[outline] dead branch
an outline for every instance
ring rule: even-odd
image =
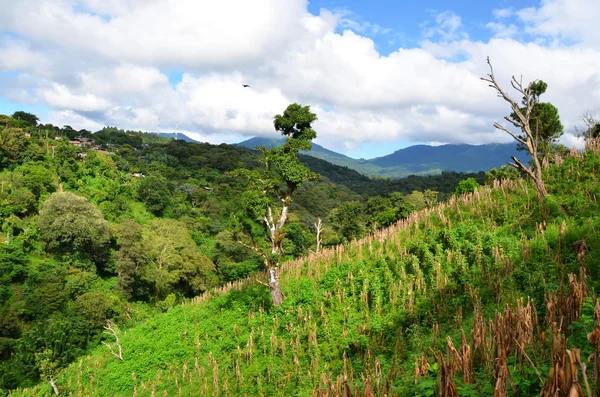
[[[115,343],[118,348],[118,355],[109,344],[103,341],[101,342],[107,347],[111,353],[113,355],[119,359],[121,361],[123,361],[122,353],[122,349],[119,338],[114,327],[113,326],[110,320],[107,320],[107,325],[103,328],[107,330],[103,332],[112,335],[115,339]]]
[[[485,77],[481,77],[481,80],[488,82],[490,87],[495,89],[499,97],[505,101],[510,105],[514,118],[506,116],[504,119],[523,132],[524,136],[519,135],[506,127],[498,123],[494,123],[495,128],[508,134],[519,143],[526,147],[528,152],[532,159],[532,166],[528,167],[514,157],[512,157],[514,162],[509,162],[509,165],[525,173],[533,180],[540,199],[544,199],[547,193],[542,177],[542,168],[538,158],[537,149],[537,138],[531,129],[530,121],[534,103],[531,101],[531,92],[530,88],[523,85],[522,78],[518,81],[513,75],[511,81],[511,86],[519,93],[523,96],[524,110],[501,88],[497,82],[492,65],[488,56],[487,61],[491,72]]]
[[[314,223],[314,225],[316,229],[316,253],[320,253],[321,244],[322,240],[321,239],[321,234],[323,230],[322,226],[322,222],[321,218],[318,218],[318,222]]]

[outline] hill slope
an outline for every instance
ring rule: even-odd
[[[505,165],[513,155],[522,160],[526,160],[526,155],[522,152],[517,152],[515,144],[497,144],[477,145],[459,144],[435,146],[421,145],[411,146],[397,151],[388,155],[368,160],[361,159],[357,160],[325,148],[314,143],[312,150],[301,153],[327,161],[333,164],[347,167],[365,175],[393,178],[400,178],[410,175],[432,175],[439,174],[443,171],[466,172],[474,172],[485,171]],[[275,138],[263,138],[255,137],[236,145],[252,148],[256,146],[264,146],[268,148],[283,144],[283,139]]]
[[[583,349],[582,358],[594,352],[585,335],[594,329],[594,304],[586,295],[600,286],[600,212],[599,151],[572,157],[545,172],[549,196],[542,204],[536,200],[534,189],[524,181],[508,182],[494,190],[488,187],[423,212],[364,239],[285,264],[280,282],[286,299],[281,307],[271,307],[267,290],[252,279],[239,282],[172,309],[120,334],[124,360],[119,362],[103,345],[56,377],[57,386],[64,394],[105,396],[198,395],[342,395],[434,396],[440,389],[457,391],[454,395],[492,395],[496,386],[498,395],[506,395],[512,386],[515,395],[539,395],[552,366],[565,365],[566,347]],[[12,395],[50,394],[49,384]],[[550,376],[544,388],[552,396],[559,382]],[[564,391],[571,387],[571,380],[560,379]],[[552,348],[545,336],[552,336]],[[595,380],[587,370],[593,388]],[[563,342],[568,328],[569,340]]]

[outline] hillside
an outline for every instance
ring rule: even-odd
[[[445,171],[462,172],[478,172],[485,171],[505,165],[513,155],[522,160],[526,159],[526,155],[522,152],[517,152],[515,144],[496,144],[478,145],[458,144],[434,146],[422,145],[411,146],[397,151],[388,155],[368,160],[363,159],[357,160],[325,148],[314,143],[311,151],[302,151],[303,154],[324,160],[336,165],[347,167],[365,175],[392,178],[401,178],[411,175],[438,175]],[[284,143],[281,139],[255,137],[236,145],[252,148],[256,146],[264,146],[268,148]]]
[[[56,384],[63,394],[109,396],[199,395],[432,396],[503,396],[566,395],[567,390],[587,387],[599,391],[600,379],[593,367],[600,364],[599,346],[588,343],[587,335],[600,333],[600,305],[594,301],[600,278],[600,186],[597,172],[600,166],[600,143],[594,149],[559,161],[545,171],[549,198],[540,203],[531,184],[522,180],[501,182],[412,215],[393,226],[356,241],[286,263],[280,276],[285,299],[282,306],[271,307],[268,291],[254,277],[226,285],[119,332],[123,362],[112,356],[105,346],[98,346],[86,357],[56,375]],[[30,396],[52,393],[48,382],[29,390],[13,392],[12,396]],[[591,356],[586,378],[581,372],[580,360]],[[114,343],[114,338],[105,336],[106,343]],[[577,383],[577,378],[585,380],[585,387]]]
[[[86,355],[102,341],[106,318],[122,329],[129,329],[181,302],[215,288],[258,274],[265,266],[254,250],[239,244],[238,232],[241,222],[253,222],[244,209],[246,193],[253,180],[240,178],[236,171],[254,172],[262,165],[256,151],[225,144],[190,143],[146,133],[107,127],[94,133],[49,125],[34,125],[0,114],[0,215],[0,395],[18,387],[30,387]],[[371,180],[349,169],[307,156],[309,169],[323,173],[321,177],[304,184],[298,189],[282,239],[282,260],[292,260],[316,249],[315,222],[322,221],[322,247],[329,247],[364,235],[378,226],[390,224],[422,208],[430,207],[453,192],[464,174],[441,179],[409,178],[405,181]]]

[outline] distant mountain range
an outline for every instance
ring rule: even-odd
[[[337,165],[344,166],[366,175],[393,178],[400,178],[410,175],[434,175],[439,174],[443,171],[470,172],[488,171],[492,168],[497,168],[511,161],[511,156],[515,156],[526,163],[527,159],[525,153],[516,151],[516,144],[488,144],[484,145],[452,144],[436,146],[420,145],[411,146],[394,152],[388,155],[368,160],[363,159],[357,160],[325,148],[317,144],[313,143],[311,151],[304,151],[300,153],[324,160]],[[285,138],[269,138],[255,137],[235,145],[251,148],[258,146],[264,146],[270,148],[281,145],[285,142]]]

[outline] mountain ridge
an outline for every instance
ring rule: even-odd
[[[467,172],[476,172],[485,171],[505,165],[510,159],[514,155],[522,161],[526,161],[525,155],[517,151],[515,143],[496,143],[479,145],[465,144],[452,144],[433,146],[420,144],[407,147],[386,155],[370,159],[355,159],[313,143],[312,151],[304,151],[300,153],[324,160],[336,165],[345,166],[362,174],[374,177],[401,178],[410,175],[439,175],[444,171]],[[269,138],[255,137],[233,145],[246,147],[252,149],[257,146],[263,146],[270,148],[284,144],[284,138]]]

